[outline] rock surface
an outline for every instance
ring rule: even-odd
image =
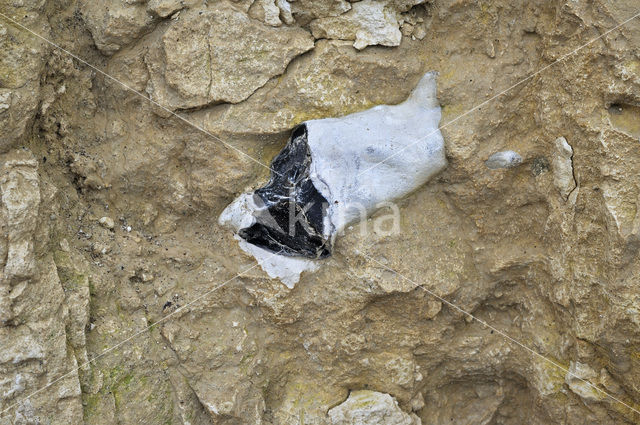
[[[314,48],[313,38],[305,31],[298,28],[271,28],[252,20],[245,14],[235,9],[229,4],[222,2],[206,7],[195,8],[184,12],[168,26],[161,38],[161,50],[150,46],[151,51],[146,57],[150,78],[147,90],[158,103],[173,110],[201,107],[209,104],[222,102],[239,103],[247,98],[270,79],[282,73],[293,58]]]
[[[576,183],[573,174],[573,165],[572,160],[573,154],[573,150],[564,137],[561,137],[555,140],[556,153],[553,160],[554,183],[560,192],[562,197],[567,200],[570,194],[576,187]]]
[[[82,282],[76,282],[67,294],[52,252],[44,250],[49,236],[43,218],[54,195],[53,189],[42,182],[38,174],[38,162],[29,151],[13,150],[0,157],[0,224],[4,234],[0,240],[0,335],[0,393],[2,397],[2,408],[13,407],[1,420],[7,423],[41,423],[42,418],[53,417],[52,423],[77,423],[83,419],[79,373],[77,369],[78,361],[86,361],[84,326],[88,317],[88,285],[83,296],[84,302],[74,295],[82,290]],[[35,394],[27,399],[35,390],[49,386],[50,393]],[[77,353],[68,349],[68,344],[78,349]]]
[[[110,0],[98,2],[91,0],[80,0],[78,7],[93,37],[96,47],[105,54],[113,54],[129,43],[151,30],[156,20],[145,5],[145,1],[131,0]],[[159,7],[152,4],[149,8]]]
[[[485,162],[485,165],[490,169],[503,169],[516,167],[522,163],[522,158],[517,152],[511,151],[503,151],[492,154]]]
[[[316,38],[327,38],[349,40],[355,40],[354,47],[360,50],[370,45],[399,46],[402,36],[399,27],[397,17],[393,11],[388,11],[386,3],[374,0],[363,0],[353,4],[351,9],[348,13],[335,17],[322,18],[312,21],[311,26],[313,34]]]
[[[3,53],[0,57],[0,126],[1,130],[0,143],[0,153],[5,153],[11,148],[23,142],[28,133],[40,100],[40,85],[45,59],[49,46],[42,41],[34,38],[13,23],[3,18],[0,22],[0,49]],[[0,12],[15,16],[20,13],[23,17],[18,21],[23,25],[46,35],[49,31],[49,26],[43,14],[43,3],[36,1],[18,2],[19,7],[4,7]]]
[[[421,420],[413,414],[409,415],[400,409],[396,400],[388,394],[372,391],[363,390],[352,392],[344,402],[328,411],[331,425],[422,425]]]
[[[348,1],[0,0],[0,11],[207,131],[208,135],[0,17],[0,424],[191,424],[331,425],[331,412],[373,418],[379,413],[432,425],[459,424],[638,424],[640,397],[640,175],[640,27],[637,19],[606,33],[638,12],[637,0],[507,1],[436,0]],[[437,95],[448,167],[425,185],[359,223],[348,226],[321,268],[289,288],[263,271],[216,219],[232,200],[268,180],[269,170],[238,151],[269,165],[297,124],[402,103],[429,69],[439,72]],[[493,153],[514,150],[523,158],[516,168],[491,170],[484,163]],[[352,397],[362,391],[375,393],[377,411],[357,406]],[[496,329],[471,319],[448,303],[467,311]],[[545,357],[536,356],[495,330],[500,331]],[[524,80],[577,48],[577,53]],[[99,224],[102,216],[113,219],[113,229]]]

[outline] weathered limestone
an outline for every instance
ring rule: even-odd
[[[400,2],[372,0],[362,0],[352,4],[352,8],[347,13],[334,17],[321,18],[314,20],[311,24],[313,35],[317,38],[324,38],[348,40],[354,40],[354,47],[360,50],[370,45],[399,46],[402,36],[400,29],[400,12],[404,12],[414,5],[423,2],[419,1]]]
[[[147,8],[148,10],[162,18],[165,18],[184,8],[198,4],[198,0],[149,0],[147,4]]]
[[[41,251],[47,242],[47,232],[42,223],[42,209],[46,209],[53,195],[50,188],[43,186],[38,173],[38,163],[32,154],[25,150],[15,150],[0,156],[0,263],[0,344],[3,348],[0,355],[0,411],[17,403],[16,408],[0,416],[0,423],[36,423],[43,417],[53,418],[51,424],[76,423],[82,420],[81,390],[77,371],[73,371],[77,358],[67,350],[67,337],[65,325],[69,319],[69,343],[83,347],[84,330],[88,317],[88,288],[84,304],[67,303],[52,255]],[[68,370],[69,375],[52,386],[52,394],[37,394],[28,401],[25,397],[65,374]],[[69,318],[69,307],[74,316]]]
[[[599,401],[605,396],[592,386],[588,385],[588,382],[597,383],[597,374],[589,365],[578,362],[571,362],[569,370],[565,377],[565,382],[572,391],[587,401]]]
[[[250,17],[257,19],[263,22],[268,25],[276,27],[281,26],[282,22],[280,18],[281,9],[277,6],[275,0],[256,0],[253,4],[248,13]]]
[[[106,55],[111,55],[151,30],[157,20],[148,10],[143,1],[136,1],[110,0],[98,2],[91,0],[80,0],[79,9],[92,35],[97,48]],[[149,5],[152,11],[155,6]]]
[[[40,98],[40,78],[46,58],[49,46],[3,18],[0,19],[0,79],[0,154],[4,153],[21,142],[33,120]],[[16,19],[23,25],[47,36],[49,30],[48,23],[40,14],[43,8],[43,2],[29,1],[27,2],[17,2],[15,6],[6,7],[0,2],[0,11]]]
[[[0,191],[6,235],[5,244],[4,266],[2,284],[16,285],[30,278],[35,273],[34,242],[34,236],[37,225],[38,209],[40,202],[39,180],[37,172],[37,163],[34,157],[26,152],[16,151],[3,157],[3,161],[0,167]]]
[[[161,51],[152,49],[146,60],[151,78],[147,90],[155,101],[173,110],[192,108],[223,102],[237,103],[246,99],[270,79],[282,73],[292,59],[314,47],[312,37],[305,31],[298,28],[274,28],[259,23],[236,10],[227,3],[223,2],[185,11],[169,26],[162,36]]]
[[[376,45],[395,46],[399,45],[402,36],[397,23],[397,17],[391,12],[385,11],[386,3],[373,0],[363,0],[353,4],[351,11],[344,15],[333,18],[323,18],[313,21],[311,27],[315,38],[328,38],[350,40],[355,40],[354,47],[360,50],[370,45]]]
[[[400,409],[396,400],[388,394],[373,391],[363,390],[351,392],[346,401],[339,405],[329,410],[328,414],[331,425],[422,425],[421,421],[415,414],[407,414]]]
[[[291,8],[293,14],[300,19],[300,24],[307,24],[311,19],[330,16],[338,16],[348,11],[352,8],[352,4],[346,0],[297,0],[290,2]]]
[[[564,137],[561,137],[555,140],[555,147],[556,151],[552,162],[554,177],[554,182],[564,200],[568,198],[570,193],[576,188],[576,184],[573,173],[573,164],[572,160],[573,154],[573,150]]]
[[[517,152],[511,151],[503,151],[492,154],[485,162],[485,165],[490,169],[504,169],[516,167],[522,163],[522,158]]]

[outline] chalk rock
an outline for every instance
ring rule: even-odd
[[[39,103],[41,83],[40,74],[43,69],[49,46],[23,30],[8,22],[4,18],[0,18],[0,73],[0,153],[6,152],[16,145],[24,135],[34,116]],[[39,7],[22,5],[19,10],[5,5],[0,11],[10,16],[25,16],[18,20],[24,25],[46,36],[49,30],[48,24],[41,17]]]
[[[275,2],[280,11],[280,19],[288,25],[294,24],[295,20],[292,15],[291,4],[287,0],[276,0]]]
[[[0,381],[0,412],[4,410],[27,394],[32,394],[30,400],[37,407],[38,417],[56,417],[57,423],[79,423],[82,419],[82,408],[78,372],[72,368],[78,361],[68,349],[71,338],[67,338],[68,322],[78,320],[75,314],[71,318],[55,262],[48,250],[51,245],[46,226],[50,222],[52,201],[56,191],[40,178],[41,171],[35,158],[28,150],[14,149],[0,157],[0,347],[0,363],[4,369]],[[41,382],[52,382],[64,374],[69,374],[56,385],[54,392],[35,393],[43,387]],[[84,335],[84,324],[76,329],[79,335]],[[88,280],[85,310],[88,319]],[[0,423],[7,423],[4,416],[0,413]],[[58,411],[62,401],[64,400],[64,411]],[[34,421],[27,422],[13,421],[9,423],[38,423]],[[74,288],[79,285],[74,281]]]
[[[40,193],[37,163],[34,157],[26,151],[15,151],[0,158],[0,220],[6,227],[7,236],[6,241],[0,241],[5,247],[0,246],[0,258],[5,259],[3,275],[5,281],[14,284],[32,277],[35,268],[34,245],[33,235],[36,229],[38,209],[40,202]]]
[[[103,227],[111,230],[114,228],[115,224],[113,219],[109,217],[105,216],[106,217],[101,217],[99,220],[99,224]]]
[[[555,155],[552,162],[553,167],[554,183],[565,201],[576,186],[573,173],[573,161],[572,163],[573,150],[564,137],[561,137],[555,140]]]
[[[332,425],[421,425],[421,421],[415,414],[407,414],[400,409],[396,400],[388,394],[373,391],[364,390],[360,391],[353,391],[343,403],[329,410],[328,415]]]
[[[300,271],[316,268],[307,259],[317,260],[329,256],[335,237],[350,223],[362,219],[385,203],[405,196],[423,184],[446,166],[443,140],[438,128],[441,113],[436,98],[436,73],[425,74],[406,102],[393,106],[383,105],[342,117],[307,121],[294,128],[289,142],[272,163],[272,176],[268,184],[251,194],[243,194],[225,209],[219,219],[220,224],[229,226],[248,244],[277,254],[266,257],[261,250],[256,258],[278,263],[282,259],[283,274],[288,276],[288,285],[298,280]],[[272,269],[268,273],[272,276],[278,273]],[[295,266],[288,257],[307,257],[293,259]],[[242,244],[243,249],[248,250],[248,245]]]
[[[352,4],[351,10],[343,15],[336,17],[331,17],[314,20],[311,24],[312,34],[317,38],[327,38],[349,40],[355,40],[354,47],[359,50],[371,45],[399,46],[402,36],[399,26],[397,11],[388,8],[387,2],[383,2],[372,0],[363,0]]]
[[[489,157],[485,163],[486,166],[491,169],[512,168],[517,166],[522,163],[522,157],[518,153],[508,150],[510,151],[503,151],[495,153]]]
[[[148,12],[144,2],[136,1],[108,0],[99,2],[91,0],[81,0],[78,7],[98,49],[107,56],[114,53],[152,29],[156,19],[153,15]]]
[[[162,36],[161,48],[152,48],[146,59],[150,75],[150,79],[147,90],[156,101],[172,110],[199,107],[214,103],[225,102],[236,103],[245,100],[257,89],[263,86],[269,79],[282,73],[293,58],[313,48],[313,38],[305,31],[299,28],[275,28],[259,23],[225,3],[217,3],[208,7],[183,11]]]
[[[263,22],[268,25],[276,27],[283,25],[280,19],[280,8],[276,5],[275,0],[256,0],[253,4],[249,10],[249,14],[252,18],[257,19]]]
[[[341,15],[348,11],[352,8],[352,4],[345,0],[297,0],[291,2],[291,9],[297,20],[304,24],[315,18],[332,17]]]
[[[177,11],[197,3],[197,0],[150,0],[147,4],[147,9],[158,16],[163,18],[167,17],[171,15]]]

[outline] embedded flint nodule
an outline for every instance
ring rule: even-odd
[[[302,257],[310,259],[320,259],[330,255],[334,238],[348,225],[365,217],[385,203],[404,197],[446,167],[443,138],[438,128],[441,112],[436,97],[436,72],[430,72],[423,76],[407,100],[399,105],[380,105],[364,111],[341,117],[307,121],[295,127],[287,144],[273,161],[271,179],[266,185],[252,193],[242,195],[225,209],[219,219],[220,224],[231,226],[241,240],[252,246],[287,257]],[[260,252],[251,247],[252,254]]]

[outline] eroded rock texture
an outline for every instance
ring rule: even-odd
[[[199,107],[221,102],[236,103],[243,101],[272,78],[281,74],[293,58],[313,48],[313,39],[306,31],[296,28],[273,29],[251,19],[244,13],[223,4],[188,10],[180,14],[161,36],[160,47],[155,39],[149,43],[151,51],[146,58],[150,76],[150,84],[146,89],[155,100],[164,106],[169,106],[172,110]]]
[[[640,126],[640,22],[637,18],[463,117],[464,113],[639,13],[637,0],[482,1],[204,0],[0,0],[0,12],[55,42],[163,106],[156,105],[29,34],[0,15],[0,424],[331,424],[340,423],[461,424],[639,424],[640,356]],[[341,116],[383,104],[400,104],[427,70],[436,70],[448,168],[398,203],[401,231],[388,236],[385,210],[346,231],[317,272],[304,275],[293,290],[265,274],[216,220],[232,199],[267,182],[270,171],[237,151],[268,165],[298,123],[314,119]],[[511,168],[488,168],[485,163],[495,152],[515,151],[523,160]],[[431,295],[459,306],[555,363],[550,363]],[[208,135],[170,114],[172,110],[214,136]]]
[[[0,153],[5,153],[12,147],[20,143],[26,136],[27,131],[40,101],[40,82],[48,47],[46,43],[33,37],[4,18],[0,23],[0,49],[3,53],[0,57],[0,126],[2,133],[0,137]],[[49,30],[48,23],[41,13],[43,9],[42,1],[18,1],[19,6],[10,8],[4,7],[1,12],[15,15],[19,14],[23,16],[21,22],[38,32],[48,36]]]

